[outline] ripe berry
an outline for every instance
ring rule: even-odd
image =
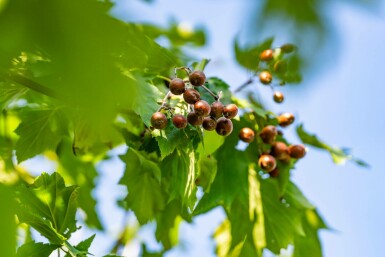
[[[175,127],[181,129],[186,127],[187,125],[187,120],[185,116],[178,114],[177,114],[173,117],[172,121]]]
[[[290,53],[294,51],[295,50],[295,46],[292,44],[285,44],[280,47],[283,52],[286,53]]]
[[[285,143],[281,142],[276,142],[272,145],[271,152],[271,153],[276,159],[284,161],[289,161],[290,159],[290,157],[287,145]]]
[[[263,142],[267,144],[273,144],[277,135],[277,131],[276,127],[272,125],[267,125],[269,126],[264,127],[260,133],[260,136]]]
[[[239,134],[239,138],[243,141],[249,143],[253,141],[255,136],[255,134],[253,130],[249,128],[245,127],[246,128],[242,128]]]
[[[170,91],[175,95],[179,95],[184,93],[185,91],[185,84],[182,79],[178,78],[175,78],[171,80],[169,87]]]
[[[275,178],[279,176],[280,172],[278,168],[275,168],[274,170],[269,173],[270,177]]]
[[[291,145],[288,149],[288,151],[291,157],[297,159],[303,158],[305,156],[306,152],[305,147],[302,145]]]
[[[280,60],[276,62],[273,67],[274,71],[278,73],[285,73],[287,69],[286,63],[287,62]]]
[[[222,117],[224,107],[222,103],[220,101],[216,101],[211,104],[211,110],[210,114],[214,119],[218,119],[218,118]]]
[[[198,116],[195,112],[191,112],[189,113],[188,113],[187,117],[188,123],[189,123],[194,126],[198,126],[202,125],[203,121],[204,118],[202,116]]]
[[[271,83],[272,79],[272,76],[270,72],[266,71],[262,71],[259,76],[260,82],[266,85]]]
[[[201,101],[197,101],[194,105],[194,110],[196,114],[196,115],[205,117],[209,115],[211,110],[210,105],[204,100],[199,100]]]
[[[189,76],[190,83],[194,86],[202,86],[205,82],[206,78],[205,74],[201,71],[193,71]]]
[[[151,120],[151,124],[154,128],[158,129],[162,129],[166,127],[168,122],[167,118],[164,113],[158,112],[156,112],[152,115]]]
[[[262,170],[269,172],[273,171],[276,167],[276,161],[274,157],[268,154],[264,154],[259,158],[258,163]]]
[[[211,131],[215,129],[217,125],[217,121],[211,117],[205,117],[203,121],[202,127],[206,130]]]
[[[232,131],[233,129],[233,125],[230,119],[224,118],[226,117],[222,117],[217,120],[216,132],[220,135],[225,136],[229,135]]]
[[[198,101],[200,100],[200,94],[197,90],[193,89],[186,89],[183,95],[184,100],[189,104],[194,104]]]
[[[223,111],[224,118],[225,117],[229,119],[232,119],[233,118],[237,115],[238,111],[238,107],[234,104],[230,104],[226,106],[224,106]]]
[[[278,118],[278,121],[280,126],[284,127],[288,126],[294,122],[295,118],[293,114],[289,113],[285,113],[281,114]]]
[[[273,50],[271,49],[266,49],[268,50],[264,50],[260,55],[260,59],[261,61],[265,61],[267,62],[273,59]]]
[[[276,103],[280,103],[284,101],[284,94],[282,92],[276,91],[275,93],[274,91],[274,95],[273,98]]]

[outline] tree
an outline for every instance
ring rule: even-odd
[[[108,15],[110,2],[88,0],[76,1],[13,0],[5,3],[0,11],[0,57],[1,159],[1,205],[11,207],[1,214],[0,221],[2,250],[6,256],[48,256],[55,251],[66,252],[66,256],[86,256],[95,236],[74,243],[70,242],[71,235],[80,228],[76,220],[76,210],[81,210],[86,214],[81,222],[90,228],[103,231],[103,225],[95,208],[98,200],[92,195],[97,175],[96,164],[107,156],[108,151],[123,144],[127,146],[127,152],[120,157],[127,167],[119,183],[128,189],[127,196],[118,202],[122,209],[134,213],[140,225],[156,222],[155,238],[164,246],[159,252],[151,252],[146,245],[142,245],[142,256],[161,256],[178,243],[178,227],[181,222],[192,222],[195,217],[206,213],[217,207],[223,208],[227,217],[214,233],[217,244],[217,256],[262,256],[267,250],[277,255],[291,244],[294,248],[292,256],[323,256],[317,231],[328,228],[316,209],[290,179],[290,174],[296,163],[304,154],[304,148],[296,142],[288,142],[276,128],[289,126],[293,121],[293,115],[286,113],[278,115],[266,109],[252,94],[245,96],[241,93],[243,88],[255,82],[274,88],[273,84],[297,83],[301,82],[300,59],[296,47],[290,43],[277,45],[271,37],[255,45],[243,46],[236,41],[234,50],[237,62],[253,74],[248,81],[233,91],[222,79],[202,74],[209,60],[197,60],[187,55],[184,45],[204,46],[205,36],[204,30],[179,31],[174,23],[168,28],[145,24],[124,23]],[[351,160],[360,165],[367,165],[342,149],[331,147],[307,131],[301,123],[295,128],[302,143],[328,151],[336,163]],[[37,156],[44,156],[56,162],[57,170],[34,177],[17,164]],[[125,227],[110,256],[114,256],[127,241],[131,227]],[[209,107],[203,102],[196,103],[196,96],[209,103],[223,103],[225,107]],[[156,41],[161,35],[170,41],[170,47],[162,47]],[[24,231],[25,235],[16,248],[16,232]],[[36,231],[48,241],[42,241],[31,236],[31,231]],[[203,120],[204,113],[216,108],[211,119]],[[273,98],[280,103],[283,96],[276,91]],[[190,88],[191,95],[187,98],[186,87]],[[203,191],[203,197],[197,197],[198,190]],[[203,113],[192,117],[199,109]],[[92,253],[99,256],[108,253]],[[240,139],[248,143],[239,144]]]

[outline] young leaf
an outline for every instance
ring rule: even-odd
[[[20,137],[16,145],[16,155],[19,163],[38,154],[39,154],[46,150],[55,150],[62,137],[67,133],[68,122],[62,112],[58,109],[53,109],[51,110],[26,110],[22,113],[21,118],[22,121],[15,131]]]
[[[83,252],[85,256],[86,256],[91,245],[95,237],[95,234],[85,240],[80,242],[80,243],[73,247],[79,252]],[[71,254],[67,253],[64,257],[72,257]]]
[[[27,257],[25,256],[32,257],[49,257],[52,252],[60,247],[60,245],[49,244],[37,243],[34,241],[27,243],[19,247],[17,251],[16,257]]]
[[[77,230],[75,217],[77,205],[76,200],[78,192],[78,186],[72,186],[66,187],[63,179],[57,172],[50,175],[46,173],[42,173],[35,181],[32,185],[26,186],[21,186],[18,193],[20,203],[17,214],[21,223],[26,223],[34,228],[49,240],[52,244],[62,244],[66,238],[70,237],[71,233]]]
[[[125,200],[129,208],[133,210],[139,222],[143,224],[154,218],[156,213],[164,208],[165,202],[160,184],[161,178],[161,172],[157,164],[149,160],[139,152],[129,147],[126,154],[121,157],[122,161],[126,163],[126,166],[124,174],[119,183],[127,186],[128,194]]]
[[[303,143],[306,144],[313,146],[317,148],[325,150],[329,152],[333,160],[336,164],[343,164],[347,161],[352,161],[356,163],[357,165],[365,167],[369,167],[369,165],[363,161],[355,158],[355,157],[351,155],[349,149],[343,148],[332,147],[328,145],[316,137],[316,135],[306,132],[303,127],[303,123],[297,127],[297,133]]]
[[[255,70],[258,66],[260,59],[259,55],[263,50],[268,49],[270,48],[273,42],[274,38],[269,38],[267,39],[261,43],[252,47],[241,49],[237,40],[234,43],[234,47],[236,59],[238,63],[244,67],[249,69],[251,70]]]

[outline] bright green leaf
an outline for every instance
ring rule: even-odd
[[[19,247],[17,252],[16,257],[49,257],[52,252],[60,247],[60,245],[47,244],[39,243],[33,241],[28,243],[27,243]]]

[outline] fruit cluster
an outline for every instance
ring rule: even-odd
[[[283,133],[277,130],[276,126],[270,125],[266,125],[259,133],[259,137],[264,144],[270,145],[269,151],[260,154],[258,164],[262,170],[269,173],[271,177],[276,177],[279,175],[279,171],[277,167],[277,160],[287,164],[292,159],[299,159],[305,156],[306,153],[304,145],[292,145],[288,146],[285,142],[280,141],[276,141],[277,135]],[[246,143],[250,143],[254,141],[255,133],[251,128],[245,127],[239,133],[239,138]],[[293,123],[295,118],[293,114],[289,113],[282,113],[277,118],[279,126],[286,127]],[[265,85],[270,85],[273,80],[273,74],[267,69],[260,71],[259,76],[260,82]],[[273,49],[266,49],[260,55],[260,60],[263,62],[268,63],[274,60],[274,53]],[[285,69],[283,61],[279,60],[270,65],[275,72],[281,72]],[[280,103],[284,101],[284,94],[275,90],[273,98],[275,102]],[[282,52],[289,53],[293,51],[294,47],[288,44],[280,48]],[[280,85],[284,84],[282,81]]]
[[[183,99],[189,106],[187,116],[180,114],[173,115],[172,120],[173,123],[176,128],[181,129],[185,128],[188,124],[188,123],[194,126],[201,126],[206,130],[210,131],[215,130],[220,136],[227,136],[233,131],[233,125],[231,119],[237,115],[238,109],[235,104],[223,105],[220,101],[219,97],[205,86],[206,80],[205,74],[201,71],[190,72],[187,68],[183,68],[188,72],[188,80],[184,81],[183,79],[177,78],[172,79],[169,84],[169,92],[166,96],[166,98],[169,96],[170,92],[174,95],[183,95]],[[151,125],[157,129],[163,129],[167,126],[168,122],[167,116],[162,111],[164,108],[164,100],[158,111],[153,114],[151,118]],[[201,99],[201,94],[193,87],[201,87],[212,95],[215,101],[210,104],[206,101]]]

